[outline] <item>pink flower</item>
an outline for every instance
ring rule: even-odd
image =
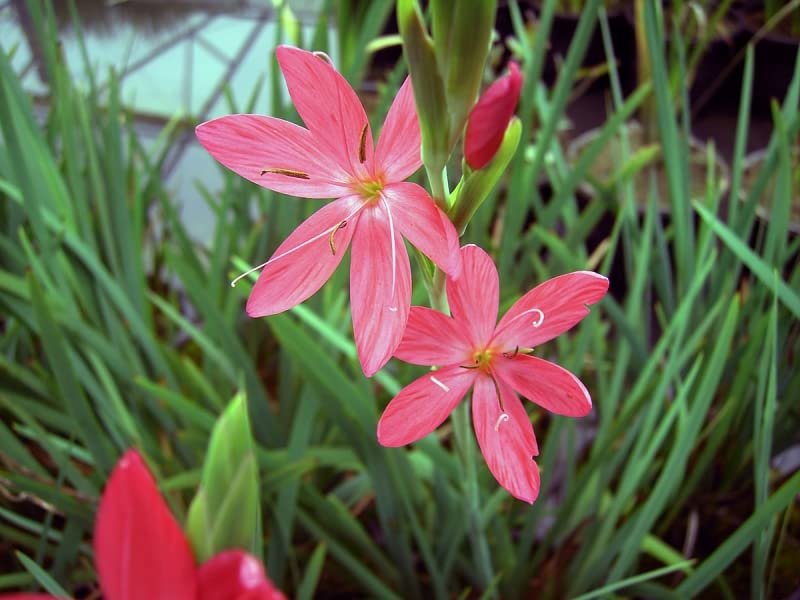
[[[293,102],[308,129],[271,117],[255,115],[231,115],[203,123],[197,127],[197,138],[214,158],[238,174],[266,188],[286,194],[314,198],[339,198],[324,206],[299,226],[278,248],[266,263],[246,305],[251,318],[276,314],[301,303],[317,291],[336,269],[352,239],[350,291],[354,336],[362,368],[367,377],[375,373],[388,361],[402,338],[410,307],[411,273],[403,236],[451,276],[459,275],[458,237],[452,224],[421,186],[403,181],[420,167],[420,133],[410,80],[406,80],[392,104],[375,149],[369,122],[356,93],[323,56],[283,45],[276,52]]]
[[[395,355],[403,361],[421,365],[439,365],[438,369],[418,379],[400,391],[387,406],[378,424],[378,441],[385,446],[396,447],[411,443],[430,433],[441,424],[471,387],[473,424],[480,447],[489,468],[497,481],[515,497],[531,503],[536,499],[539,489],[539,472],[533,458],[539,452],[530,420],[518,397],[517,392],[555,414],[584,417],[591,409],[591,399],[584,385],[570,372],[548,361],[526,354],[525,350],[539,345],[570,329],[589,313],[586,305],[599,301],[607,291],[609,281],[601,275],[584,270],[551,278],[522,296],[497,324],[499,285],[497,271],[490,257],[478,246],[468,245],[461,249],[463,269],[459,280],[447,279],[447,295],[452,317],[424,307],[412,307],[406,332]]]
[[[509,73],[489,86],[472,109],[468,118],[464,144],[465,158],[470,167],[476,170],[482,168],[494,157],[502,142],[507,127],[517,105],[522,85],[522,78],[517,64],[511,60],[509,64]]]
[[[241,550],[227,550],[216,555],[198,568],[187,540],[159,493],[152,475],[137,452],[130,449],[119,461],[111,475],[101,499],[94,531],[94,548],[96,567],[103,595],[106,600],[285,600],[285,596],[269,581],[260,562],[256,558]],[[41,594],[13,594],[0,596],[4,600],[42,600],[53,597]]]

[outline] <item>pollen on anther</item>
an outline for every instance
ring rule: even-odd
[[[345,228],[347,225],[347,220],[343,220],[332,229],[329,239],[329,244],[332,255],[336,255],[336,249],[335,242],[334,238],[336,233],[341,229]]]
[[[368,128],[368,123],[363,126],[360,136],[358,155],[359,153],[359,161],[363,164],[366,160],[366,144]]]

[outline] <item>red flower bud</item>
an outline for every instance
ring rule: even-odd
[[[466,160],[470,167],[476,170],[482,168],[493,158],[501,144],[508,124],[515,110],[522,86],[522,77],[517,64],[511,60],[509,64],[509,73],[496,81],[486,89],[472,109],[468,118],[464,144],[464,152]]]

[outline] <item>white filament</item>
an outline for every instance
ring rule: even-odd
[[[508,414],[504,412],[505,413],[501,413],[494,427],[495,432],[499,431],[499,427],[502,422],[507,422],[510,418]]]
[[[388,217],[391,240],[391,253],[392,271],[391,294],[391,300],[395,301],[396,275],[396,245],[394,225],[389,203],[382,192],[381,195],[381,199],[385,206]],[[393,312],[397,312],[397,306],[389,306],[388,309]]]
[[[431,375],[430,379],[431,381],[442,389],[446,392],[450,392],[450,388],[443,383],[435,377]]]
[[[318,240],[323,237],[332,235],[331,233],[341,229],[343,221],[347,222],[364,207],[368,203],[364,202],[354,210],[346,217],[317,235],[286,251],[274,256],[264,263],[252,268],[236,277],[231,283],[232,288],[242,279],[252,273],[263,268],[267,265],[289,255]]]

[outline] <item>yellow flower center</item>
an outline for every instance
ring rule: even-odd
[[[384,185],[383,178],[379,176],[372,179],[363,180],[355,182],[354,187],[355,191],[364,199],[373,203],[377,203],[381,195]]]
[[[492,361],[493,355],[494,354],[491,349],[485,349],[473,352],[473,364],[480,370],[487,372]]]

